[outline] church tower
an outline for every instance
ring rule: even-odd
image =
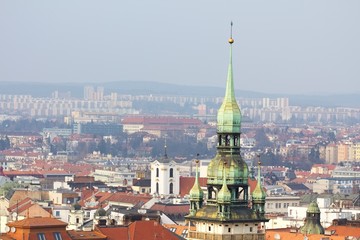
[[[241,112],[236,100],[234,90],[232,59],[232,45],[234,42],[232,35],[229,40],[230,48],[230,60],[228,68],[225,97],[217,115],[217,135],[218,139],[216,156],[211,161],[208,166],[207,175],[207,184],[208,198],[206,204],[198,209],[192,209],[186,220],[195,225],[196,230],[189,232],[188,239],[194,240],[207,239],[244,239],[261,240],[265,239],[265,233],[259,229],[262,223],[268,221],[260,212],[249,207],[248,178],[248,169],[247,165],[241,157],[240,152],[240,146]]]
[[[160,196],[175,196],[179,195],[180,189],[180,180],[179,169],[175,161],[168,158],[167,151],[167,147],[165,142],[165,152],[163,157],[151,163],[151,193]]]
[[[320,221],[320,210],[317,203],[315,202],[311,202],[307,210],[306,215],[305,224],[300,228],[300,232],[304,234],[324,234],[324,229],[321,224]]]

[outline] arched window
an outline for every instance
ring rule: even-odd
[[[170,168],[169,177],[172,178],[173,176],[173,168]]]
[[[230,146],[230,139],[231,139],[230,135],[226,135],[225,145],[228,146]]]
[[[156,177],[159,177],[159,168],[156,168]]]
[[[234,146],[238,146],[238,136],[235,136],[234,139]]]
[[[173,194],[173,183],[170,183],[169,186],[169,193],[172,194]]]
[[[159,193],[159,183],[156,183],[156,193]]]

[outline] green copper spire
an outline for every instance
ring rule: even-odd
[[[256,187],[253,192],[252,195],[252,199],[255,200],[265,200],[266,196],[266,194],[262,186],[261,181],[261,168],[260,155],[258,155],[259,160],[258,163],[258,172],[257,183]]]
[[[202,200],[204,195],[204,193],[200,186],[199,182],[198,169],[199,160],[196,160],[196,175],[194,184],[191,190],[190,191],[190,199],[197,200]]]
[[[230,59],[228,69],[227,79],[226,86],[226,90],[224,100],[219,110],[218,111],[217,120],[218,132],[225,132],[229,133],[236,132],[240,132],[241,118],[241,113],[235,97],[234,88],[233,74],[232,59],[232,45],[234,42],[232,35],[229,40],[230,48]]]
[[[230,203],[231,199],[231,195],[230,191],[227,186],[226,179],[226,173],[225,169],[226,165],[224,162],[223,167],[223,183],[221,189],[218,194],[217,201],[219,203]]]

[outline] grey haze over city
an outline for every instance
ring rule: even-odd
[[[340,1],[329,0],[309,1],[268,0],[250,1],[192,1],[188,0],[178,1],[153,0],[121,1],[70,0],[54,1],[42,0],[36,1],[1,0],[0,5],[0,82],[95,83],[100,84],[113,81],[150,81],[183,85],[223,87],[225,83],[229,51],[227,40],[230,30],[230,21],[234,21],[233,36],[236,42],[233,46],[233,58],[236,89],[269,93],[300,94],[339,94],[360,93],[360,27],[360,2],[356,0]]]

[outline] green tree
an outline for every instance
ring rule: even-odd
[[[11,182],[13,181],[9,182],[8,182],[4,184],[0,187],[0,195],[5,195],[12,189],[21,187],[21,185],[19,183],[15,182]]]

